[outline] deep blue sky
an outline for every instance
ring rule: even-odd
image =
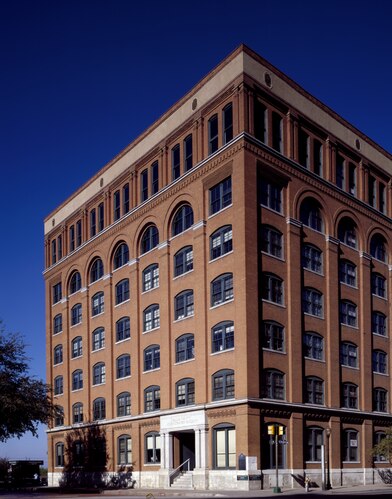
[[[0,0],[0,169],[1,173],[0,316],[9,330],[23,332],[31,362],[31,374],[45,379],[45,324],[43,272],[43,219],[75,190],[138,135],[241,43],[245,43],[386,149],[392,151],[391,119],[392,43],[392,4],[384,0],[331,0],[327,2],[281,0],[277,1],[265,0],[200,0],[196,2],[149,0],[137,5],[135,0]],[[25,438],[0,444],[0,457],[46,459],[46,438],[42,428],[39,439]]]

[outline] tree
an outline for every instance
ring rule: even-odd
[[[62,477],[59,484],[63,488],[73,488],[86,487],[101,488],[105,486],[105,477],[106,467],[108,459],[105,427],[99,425],[95,422],[88,422],[81,427],[75,429],[66,435],[66,447],[65,451],[66,457]]]
[[[37,436],[38,423],[47,424],[54,416],[57,409],[49,397],[50,387],[40,380],[30,375],[28,371],[28,359],[25,353],[25,345],[20,334],[7,332],[2,322],[0,320],[0,441],[3,442],[12,437],[20,437],[28,431]]]
[[[388,460],[391,465],[392,463],[392,427],[388,427],[385,433],[385,437],[377,444],[372,448],[371,453],[373,457],[378,456],[384,456],[386,460]]]

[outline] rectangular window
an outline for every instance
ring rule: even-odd
[[[141,176],[141,202],[147,200],[148,196],[148,170],[146,169],[142,171]]]
[[[99,232],[103,230],[104,226],[104,204],[102,203],[100,203],[98,207],[98,230]]]
[[[74,225],[72,225],[69,230],[69,244],[70,252],[74,251],[75,247],[75,230]]]
[[[180,148],[179,144],[178,144],[173,147],[171,152],[172,166],[172,179],[173,181],[177,179],[180,175]]]
[[[368,181],[368,201],[371,207],[376,207],[376,180],[373,176],[369,176]]]
[[[90,237],[94,237],[96,234],[96,210],[94,209],[93,208],[90,212]]]
[[[272,114],[272,148],[281,153],[283,153],[283,122],[282,117],[278,114],[274,112]]]
[[[213,115],[208,122],[208,138],[209,150],[208,148],[209,154],[211,154],[218,150],[218,117],[215,113],[214,117]]]
[[[114,221],[118,220],[119,219],[121,215],[120,208],[120,191],[116,191],[114,194],[113,201],[113,209]]]
[[[386,210],[385,209],[386,204],[385,201],[385,185],[381,183],[379,183],[379,210],[381,213],[385,213]]]
[[[356,166],[352,163],[350,163],[349,166],[348,176],[349,176],[348,182],[349,182],[348,188],[348,192],[352,195],[356,195]]]
[[[52,245],[51,243],[52,249],[52,264],[55,264],[57,259],[56,252],[56,239],[52,240]]]
[[[282,212],[282,187],[272,182],[265,180],[261,184],[261,204],[271,209],[280,213]]]
[[[76,246],[79,247],[82,243],[82,224],[81,220],[78,220],[76,224]]]
[[[232,186],[231,177],[229,177],[224,180],[210,189],[210,215],[214,214],[226,207],[232,204]]]
[[[128,183],[123,186],[123,214],[125,214],[129,212],[130,203],[129,192],[129,185]]]
[[[298,141],[299,152],[298,150],[299,158],[299,163],[303,166],[308,169],[310,168],[310,138],[308,134],[302,130],[299,130]]]
[[[184,170],[185,172],[190,170],[193,166],[193,152],[192,135],[188,135],[184,140],[184,145],[183,143],[184,151]]]
[[[158,192],[159,188],[159,178],[158,161],[155,161],[151,166],[151,193],[152,195]]]
[[[223,110],[223,144],[225,144],[232,140],[233,136],[233,112],[232,105],[231,103],[227,105],[226,105],[224,109]]]
[[[254,131],[256,139],[257,139],[264,143],[268,143],[267,136],[268,138],[267,119],[268,114],[267,109],[260,101],[256,99],[254,106]]]
[[[57,239],[57,245],[58,259],[59,261],[62,257],[62,235],[59,235]]]
[[[58,303],[62,298],[62,287],[61,282],[56,284],[53,287],[53,304]]]
[[[336,162],[336,184],[340,189],[344,189],[345,185],[345,161],[343,157],[339,155],[337,155]]]
[[[313,161],[314,173],[320,176],[322,176],[323,166],[323,150],[322,145],[318,140],[314,140],[313,143]]]

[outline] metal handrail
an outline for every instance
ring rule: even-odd
[[[175,478],[180,474],[181,470],[186,463],[188,464],[188,468],[187,471],[190,471],[190,458],[189,458],[181,464],[174,470],[170,473],[169,477],[169,481],[170,487],[173,483]]]

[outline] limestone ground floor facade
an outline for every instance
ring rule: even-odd
[[[379,470],[389,466],[382,456],[373,458],[370,451],[390,423],[388,414],[383,416],[366,413],[310,407],[302,405],[282,404],[260,400],[245,400],[224,404],[212,404],[184,409],[119,418],[114,420],[98,422],[104,432],[108,457],[107,468],[108,475],[132,468],[132,477],[137,488],[175,488],[178,477],[185,474],[189,477],[188,486],[195,489],[233,489],[246,490],[276,487],[276,456],[278,464],[278,485],[287,488],[302,487],[306,476],[318,487],[328,478],[332,486],[368,484],[381,481]],[[66,435],[76,427],[65,427],[48,430],[49,447],[49,485],[58,485],[64,469]],[[283,428],[282,434],[277,438],[268,434],[268,428],[275,425]]]

